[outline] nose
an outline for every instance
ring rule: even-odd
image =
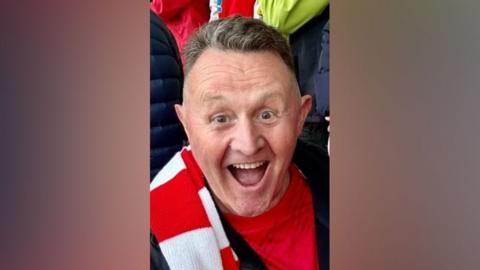
[[[263,138],[259,129],[254,126],[252,122],[248,120],[242,119],[237,122],[234,130],[233,131],[232,139],[230,143],[230,148],[235,151],[239,152],[245,156],[249,156],[253,155],[263,148],[265,144],[264,138]]]

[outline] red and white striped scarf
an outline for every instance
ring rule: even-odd
[[[230,246],[211,195],[205,185],[202,172],[194,159],[189,147],[185,147],[174,156],[154,178],[150,185],[150,223],[151,229],[158,241],[161,250],[171,270],[194,270],[239,269],[238,259]]]

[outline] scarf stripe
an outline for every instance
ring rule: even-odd
[[[237,257],[230,246],[210,192],[204,185],[203,176],[189,148],[185,147],[173,157],[157,175],[150,185],[151,195],[150,221],[151,229],[157,240],[167,262],[172,270],[179,269],[207,270],[224,269],[238,269],[239,265]]]
[[[162,252],[171,270],[187,270],[185,269],[197,270],[222,269],[222,259],[218,249],[216,246],[214,233],[212,228],[201,228],[184,233],[159,243]]]
[[[206,187],[203,187],[198,193],[202,202],[205,207],[206,212],[210,223],[213,227],[218,245],[222,249],[228,246],[229,244],[228,240],[224,231],[219,217],[215,207],[214,203],[210,194]]]
[[[159,172],[154,178],[150,184],[150,191],[151,191],[160,186],[164,184],[175,177],[178,173],[186,168],[186,166],[181,157],[180,152],[177,152],[173,157]]]

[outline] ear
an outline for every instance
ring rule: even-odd
[[[305,120],[307,116],[311,109],[312,105],[312,98],[310,95],[306,95],[301,97],[301,102],[300,106],[299,119],[297,127],[297,138],[301,134]]]
[[[189,135],[186,123],[185,113],[184,110],[184,106],[179,104],[176,104],[174,105],[177,116],[180,121],[181,122],[187,136],[188,139],[189,137]]]

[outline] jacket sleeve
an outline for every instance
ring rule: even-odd
[[[161,251],[157,241],[152,233],[150,233],[150,269],[153,270],[170,270],[170,269]]]
[[[312,18],[320,14],[329,4],[329,0],[260,0],[260,11],[263,19],[267,24],[276,28],[283,34],[287,36],[293,33]]]

